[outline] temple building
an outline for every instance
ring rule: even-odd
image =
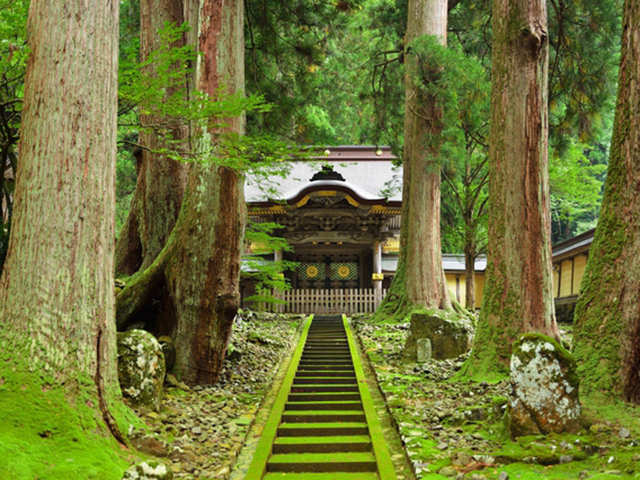
[[[315,161],[294,162],[290,174],[276,185],[277,194],[263,189],[249,179],[245,188],[250,223],[274,222],[284,226],[276,234],[284,237],[293,249],[288,252],[278,251],[263,257],[264,262],[284,259],[299,263],[295,270],[284,273],[293,288],[282,297],[290,304],[281,311],[317,312],[332,308],[337,312],[352,313],[373,311],[385,295],[397,270],[402,198],[402,168],[395,165],[395,159],[389,147],[355,146],[328,147]],[[594,230],[553,246],[554,299],[559,320],[571,321]],[[443,253],[443,267],[452,297],[464,304],[466,291],[464,255]],[[476,259],[475,293],[477,305],[481,307],[486,257]],[[256,292],[252,281],[244,279],[241,286],[243,299]]]
[[[398,260],[402,191],[402,168],[394,165],[394,158],[389,147],[343,146],[329,148],[314,162],[294,162],[290,174],[278,184],[278,196],[266,193],[249,180],[245,189],[251,223],[274,222],[285,227],[276,234],[283,236],[294,250],[290,252],[276,252],[264,260],[289,260],[299,263],[294,271],[285,273],[292,286],[285,299],[288,303],[329,302],[346,302],[351,305],[339,307],[352,311],[372,311],[384,296],[396,271]],[[452,293],[462,302],[465,294],[464,275],[464,257],[460,255],[443,255],[443,265]],[[476,266],[481,270],[476,286],[476,297],[481,301],[485,260],[480,258]],[[242,283],[242,298],[253,295],[255,289],[249,280]],[[303,306],[290,305],[291,310],[304,310]]]

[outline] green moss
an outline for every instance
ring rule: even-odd
[[[129,465],[120,446],[105,428],[102,418],[97,415],[96,399],[83,399],[83,395],[78,395],[75,404],[69,402],[69,393],[59,386],[46,386],[36,374],[18,374],[4,370],[0,374],[0,442],[0,478],[16,480],[49,479],[119,479]],[[130,415],[121,404],[121,408],[111,410],[124,432],[128,426],[123,424]]]

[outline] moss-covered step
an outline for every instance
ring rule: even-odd
[[[351,362],[351,355],[335,355],[328,353],[308,353],[303,355],[300,361],[304,362],[310,360],[320,363],[326,360],[341,360],[345,362]]]
[[[306,385],[294,384],[291,391],[297,393],[322,392],[358,392],[359,390],[357,385],[349,386],[351,385]]]
[[[352,370],[298,370],[296,373],[296,377],[355,377],[355,372],[352,368]]]
[[[336,478],[335,474],[331,473],[296,473],[275,472],[266,474],[263,478],[266,480],[335,480]],[[349,473],[345,472],[340,474],[340,480],[379,480],[379,476],[375,473],[371,472],[365,472]]]
[[[277,433],[277,437],[298,437],[321,436],[368,435],[368,425],[364,422],[316,422],[312,423],[284,423],[278,426]]]
[[[342,352],[330,352],[324,351],[326,352],[302,352],[302,360],[309,358],[319,359],[328,358],[338,358],[342,360],[346,359],[351,361],[351,354],[347,352],[348,353]]]
[[[337,349],[330,347],[328,348],[306,349],[303,352],[303,358],[307,356],[350,356],[349,350]]]
[[[309,341],[305,343],[305,349],[330,348],[343,348],[349,344],[344,337],[338,338],[337,337],[331,338],[318,338],[318,337],[310,339]]]
[[[287,402],[321,401],[340,401],[355,400],[359,401],[360,397],[359,393],[345,392],[318,392],[314,394],[302,393],[298,392],[298,393],[293,392],[288,395]]]
[[[354,371],[352,362],[351,364],[345,365],[319,365],[313,364],[299,367],[298,371],[313,371],[324,370],[322,371],[331,370],[347,370]]]
[[[361,435],[359,436],[338,436],[316,437],[283,437],[276,439],[271,452],[275,454],[284,453],[315,453],[360,452],[372,452],[372,446],[369,435]]]
[[[326,384],[341,385],[356,385],[355,377],[322,377],[318,376],[312,377],[300,377],[296,376],[294,380],[296,385],[322,385]]]
[[[303,351],[303,358],[306,358],[308,356],[345,356],[350,357],[350,352],[341,350],[336,350],[332,348],[323,348],[325,349],[317,348],[319,349],[307,350]]]
[[[325,402],[312,401],[308,402],[288,402],[285,406],[285,411],[294,411],[317,410],[362,410],[362,403],[359,401]]]
[[[352,360],[336,359],[324,359],[320,360],[316,359],[301,359],[299,366],[303,368],[307,366],[321,365],[328,366],[332,365],[335,366],[352,366]]]
[[[272,455],[267,464],[267,472],[376,472],[377,468],[375,457],[372,452],[349,452],[347,453],[315,453],[293,454],[276,454]]]
[[[348,343],[345,339],[345,341],[340,341],[322,342],[318,344],[310,343],[306,343],[303,351],[324,351],[328,349],[332,351],[349,351]]]
[[[366,418],[363,411],[345,411],[313,410],[307,411],[286,411],[283,413],[281,418],[283,423],[322,423],[337,422],[365,422]]]

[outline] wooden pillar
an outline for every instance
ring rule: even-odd
[[[382,285],[383,281],[382,268],[382,252],[381,243],[379,240],[375,240],[373,248],[373,269],[372,282],[376,299],[376,301],[381,300],[382,296]]]
[[[281,262],[283,259],[283,250],[279,249],[274,250],[274,262]],[[276,290],[272,292],[276,299],[280,300],[284,299],[283,293]],[[277,304],[276,309],[277,313],[285,313],[285,306],[282,304]],[[278,269],[278,275],[282,275],[282,270]]]

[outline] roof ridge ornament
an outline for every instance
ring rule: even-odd
[[[338,172],[334,171],[333,166],[329,165],[323,165],[321,170],[313,175],[310,181],[333,180],[341,181],[345,181],[345,178]]]

